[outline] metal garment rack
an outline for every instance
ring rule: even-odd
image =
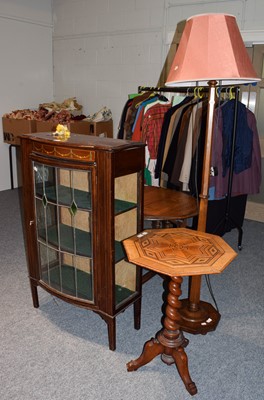
[[[138,93],[143,92],[156,92],[179,93],[183,93],[187,94],[190,89],[190,87],[188,90],[188,87],[156,87],[142,86],[138,86]],[[196,87],[198,95],[200,90],[201,91],[204,93],[208,93],[208,88],[206,87]],[[192,88],[192,92],[193,91],[196,89]]]
[[[228,188],[227,193],[225,199],[226,201],[224,218],[220,221],[215,229],[215,233],[222,225],[224,228],[224,233],[225,233],[230,222],[238,231],[238,249],[241,250],[242,248],[242,243],[243,231],[242,226],[240,226],[234,221],[230,215],[231,200],[232,194],[232,189],[234,166],[235,150],[235,146],[237,131],[237,114],[239,94],[240,89],[237,85],[236,87],[229,87],[231,88],[224,87],[222,88],[229,89],[230,94],[234,95],[235,104],[234,109],[234,117],[232,133],[232,138],[231,155],[229,172],[228,181]],[[170,93],[184,93],[188,94],[191,88],[185,87],[160,87],[138,86],[138,93],[147,91],[161,93],[159,92]],[[198,97],[202,93],[208,93],[208,87],[199,87],[201,88],[196,88]],[[193,94],[195,94],[195,90],[193,87]]]

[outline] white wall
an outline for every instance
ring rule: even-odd
[[[247,42],[252,37],[264,42],[264,0],[210,0],[206,1],[182,0],[96,0],[54,0],[53,4],[54,18],[54,90],[55,98],[59,101],[70,96],[76,96],[78,101],[84,106],[84,112],[91,115],[105,105],[112,109],[114,120],[114,134],[116,134],[122,109],[129,93],[137,92],[138,85],[156,86],[167,55],[178,23],[194,14],[210,12],[223,12],[235,15],[239,26],[246,36]]]
[[[112,109],[114,117],[114,129],[116,130],[122,107],[127,97],[128,93],[136,91],[139,84],[155,84],[158,80],[162,65],[164,0],[106,0],[88,1],[54,0],[54,82],[55,98],[59,101],[66,97],[74,95],[84,107],[84,112],[91,115],[105,105]]]
[[[52,37],[52,0],[1,0],[0,5],[0,51],[1,55],[0,78],[0,86],[1,90],[0,101],[0,115],[13,110],[21,108],[37,108],[39,103],[53,99]],[[8,154],[9,145],[5,143],[0,139],[0,190],[10,189],[9,159]],[[16,171],[15,152],[13,149],[14,171],[14,182],[16,186]],[[1,123],[1,129],[0,136],[3,137]]]
[[[104,104],[112,110],[114,119],[114,134],[116,134],[123,106],[129,93],[137,92],[138,85],[146,85],[155,86],[158,81],[178,22],[194,14],[206,12],[224,12],[236,15],[241,30],[246,41],[264,42],[264,0],[210,0],[204,1],[182,0],[0,0],[0,36],[1,68],[0,85],[1,89],[0,104],[0,115],[15,109],[37,107],[39,103],[52,100],[54,90],[54,98],[59,101],[74,95],[83,106],[85,114],[97,112]],[[0,190],[10,189],[8,145],[0,141]],[[52,32],[53,34],[53,56],[52,53]]]

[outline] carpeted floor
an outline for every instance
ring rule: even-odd
[[[186,400],[191,398],[178,375],[175,366],[167,366],[157,357],[152,362],[135,372],[126,372],[126,363],[140,355],[144,343],[160,329],[163,283],[157,275],[143,286],[142,321],[140,331],[135,331],[133,327],[133,308],[131,307],[117,317],[117,348],[115,352],[109,350],[106,324],[97,314],[71,305],[57,299],[39,289],[40,309],[33,309],[28,280],[19,206],[19,190],[0,191],[0,248],[1,252],[0,277],[1,324],[0,329],[0,400]],[[244,226],[243,247],[238,256],[222,274],[211,276],[213,291],[222,317],[215,332],[203,336],[186,334],[190,342],[186,350],[189,360],[190,373],[198,388],[197,400],[264,400],[263,362],[264,358],[264,289],[264,224],[246,220]],[[224,237],[233,248],[237,248],[237,233],[235,229]],[[207,286],[203,280],[202,300],[212,302]],[[183,297],[187,296],[187,279],[183,285]]]

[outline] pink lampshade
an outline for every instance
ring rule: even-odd
[[[166,86],[204,86],[208,85],[208,81],[216,80],[220,85],[236,85],[255,82],[260,80],[257,76],[247,52],[234,16],[222,14],[201,14],[189,18],[186,23],[180,42],[167,79]]]

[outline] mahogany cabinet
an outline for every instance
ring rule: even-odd
[[[62,299],[77,306],[92,310],[100,315],[107,324],[110,350],[116,349],[116,316],[130,305],[134,304],[134,328],[140,329],[141,299],[141,290],[142,278],[140,268],[127,261],[122,243],[124,239],[143,230],[143,200],[145,152],[143,143],[73,134],[68,139],[60,140],[51,133],[21,135],[22,176],[23,182],[23,213],[29,275],[34,308],[39,306],[37,286]]]

